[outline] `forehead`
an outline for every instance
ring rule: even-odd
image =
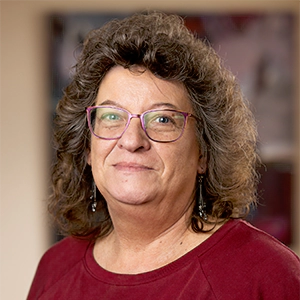
[[[140,67],[136,67],[132,69],[126,69],[120,66],[115,66],[107,73],[100,84],[96,100],[96,104],[99,105],[106,101],[112,101],[125,108],[130,108],[125,106],[144,107],[149,110],[152,106],[157,106],[159,103],[164,104],[171,105],[180,110],[191,110],[191,104],[188,97],[188,94],[182,82],[165,80],[158,78],[148,70]]]

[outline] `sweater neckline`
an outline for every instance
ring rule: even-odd
[[[99,265],[94,258],[93,251],[95,243],[91,242],[88,246],[85,254],[84,259],[85,266],[87,270],[92,276],[98,280],[108,284],[119,285],[136,285],[149,282],[170,275],[177,271],[190,264],[195,263],[195,259],[199,258],[208,251],[234,228],[238,223],[243,222],[240,220],[229,220],[207,239],[203,242],[187,253],[176,260],[164,266],[154,270],[143,273],[135,274],[120,274],[111,272],[106,270]]]

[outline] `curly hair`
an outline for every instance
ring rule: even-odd
[[[185,27],[183,19],[178,16],[155,12],[136,14],[122,20],[112,20],[102,27],[89,33],[83,45],[83,49],[78,59],[72,81],[66,88],[63,96],[57,106],[54,135],[56,156],[52,171],[53,192],[50,197],[49,210],[64,234],[80,237],[96,237],[108,234],[113,228],[105,200],[98,190],[97,198],[98,202],[96,213],[91,212],[91,192],[93,179],[90,167],[87,163],[87,155],[90,150],[90,133],[87,125],[85,108],[94,104],[101,80],[112,67],[118,65],[128,69],[138,65],[152,72],[156,77],[166,80],[180,82],[185,86],[195,114],[199,119],[196,132],[201,153],[208,163],[203,186],[203,195],[206,202],[206,213],[216,219],[240,218],[246,216],[251,206],[256,203],[256,189],[258,181],[257,166],[259,159],[256,149],[257,134],[254,118],[234,76],[224,67],[220,58],[207,43],[199,39]],[[203,221],[198,215],[196,200],[195,207],[190,219],[194,232],[203,232]]]

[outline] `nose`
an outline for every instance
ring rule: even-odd
[[[119,147],[131,152],[142,151],[146,151],[150,149],[151,144],[149,139],[143,129],[141,123],[139,116],[140,115],[132,115],[129,124],[127,128],[121,137],[118,141],[118,145]]]

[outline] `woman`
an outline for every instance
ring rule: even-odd
[[[234,77],[222,65],[218,57],[211,48],[193,36],[184,26],[181,18],[160,13],[135,14],[121,21],[115,20],[88,35],[73,78],[57,108],[56,129],[56,143],[57,159],[53,169],[53,189],[49,209],[67,237],[47,251],[40,263],[27,299],[295,299],[299,298],[300,265],[298,257],[276,240],[241,220],[255,203],[255,190],[258,179],[256,168],[259,161],[256,150],[256,131],[254,121]]]

